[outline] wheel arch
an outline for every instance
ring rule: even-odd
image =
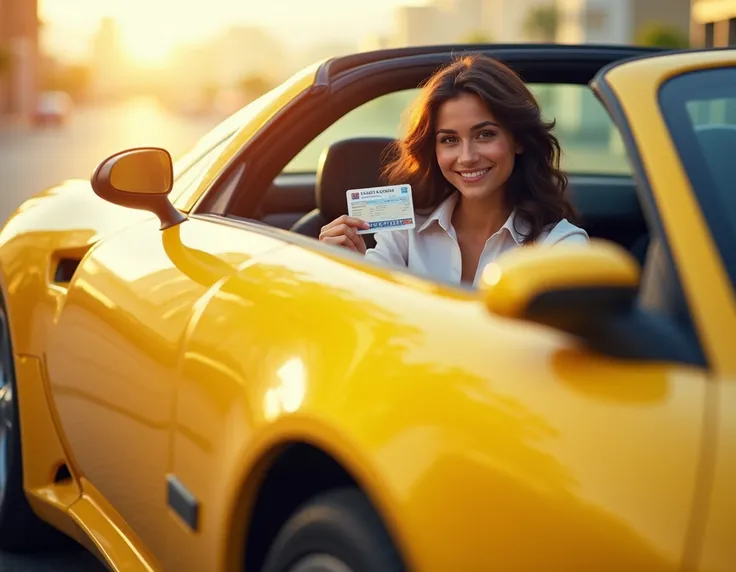
[[[381,519],[404,562],[409,558],[401,538],[402,534],[397,518],[383,492],[379,492],[377,486],[372,486],[365,474],[365,467],[358,467],[328,446],[305,439],[290,439],[273,445],[261,454],[239,489],[229,528],[230,570],[259,570],[270,546],[281,527],[302,504],[320,493],[346,486],[353,486],[363,493]],[[288,487],[283,486],[284,481],[288,481]],[[240,543],[234,539],[244,539]]]

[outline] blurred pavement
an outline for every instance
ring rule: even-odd
[[[69,178],[89,178],[101,160],[118,151],[135,146],[156,146],[166,148],[175,159],[222,119],[214,117],[190,117],[175,114],[159,107],[154,100],[139,100],[108,107],[79,108],[66,126],[30,128],[13,124],[0,125],[0,225],[4,223],[17,206],[32,195]]]

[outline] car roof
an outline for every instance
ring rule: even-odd
[[[426,60],[428,56],[441,61],[450,61],[461,54],[476,53],[505,57],[526,59],[544,55],[559,58],[601,59],[609,62],[672,51],[661,47],[603,44],[569,44],[525,43],[485,44],[452,44],[430,45],[395,48],[354,53],[325,60],[321,65],[316,77],[315,83],[329,84],[332,79],[344,73],[366,65],[402,58],[409,59]]]

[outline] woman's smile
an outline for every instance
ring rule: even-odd
[[[483,169],[456,171],[462,178],[464,183],[475,183],[480,181],[489,173],[492,168],[488,167]]]

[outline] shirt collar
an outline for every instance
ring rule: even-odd
[[[425,221],[419,228],[417,232],[421,233],[431,226],[435,221],[445,232],[450,233],[452,215],[459,199],[459,192],[456,191],[442,202],[428,217]],[[504,224],[498,232],[508,231],[511,236],[518,245],[523,245],[524,235],[528,230],[527,225],[523,219],[517,219],[515,209],[509,216]]]
[[[444,231],[450,233],[452,215],[459,198],[459,192],[454,192],[448,197],[430,214],[426,220],[420,227],[417,232],[421,233],[431,226],[433,223],[437,222]]]

